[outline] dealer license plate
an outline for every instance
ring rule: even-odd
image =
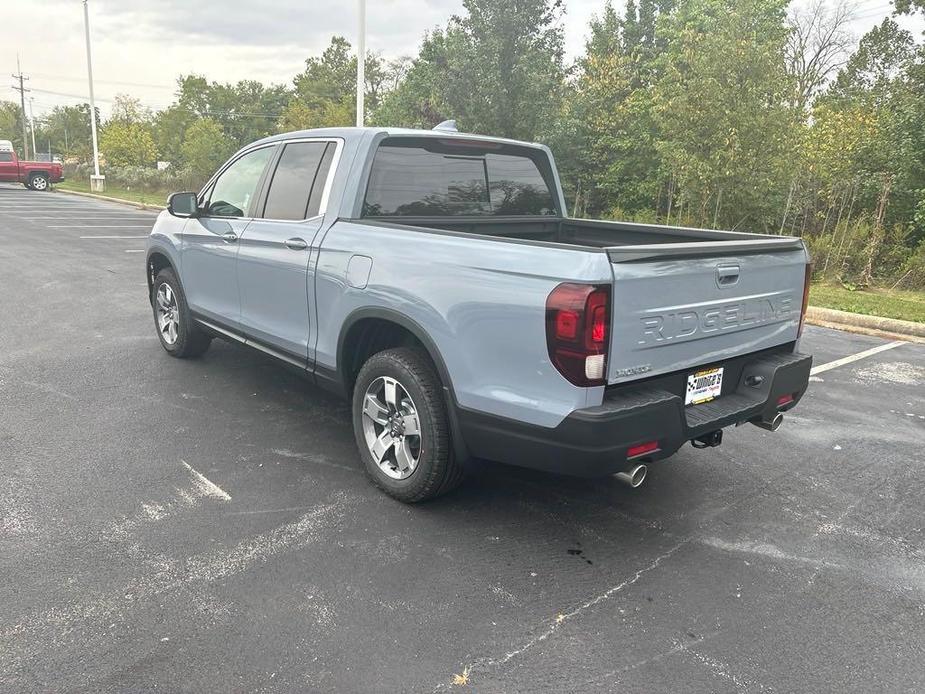
[[[710,401],[719,396],[722,390],[723,368],[719,367],[698,371],[688,376],[685,400],[685,405],[694,404],[699,404]]]

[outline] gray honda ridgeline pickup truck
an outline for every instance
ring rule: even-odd
[[[351,400],[354,432],[366,472],[383,491],[407,503],[432,498],[456,486],[470,456],[578,476],[617,476],[634,487],[643,481],[647,464],[671,455],[688,440],[697,448],[720,445],[723,427],[749,422],[773,431],[806,391],[812,358],[797,351],[806,306],[809,271],[807,251],[799,238],[569,218],[551,151],[543,145],[458,133],[451,122],[431,131],[378,128],[317,129],[269,137],[239,150],[198,193],[175,193],[156,221],[147,245],[146,270],[157,333],[164,349],[175,358],[201,356],[215,336],[246,344],[289,364],[319,384]]]

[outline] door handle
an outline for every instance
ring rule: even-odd
[[[718,266],[716,269],[716,279],[717,285],[721,288],[731,286],[737,283],[739,278],[740,269],[739,265],[729,265],[727,266]]]
[[[303,239],[296,237],[286,240],[285,243],[286,247],[292,250],[305,250],[308,246],[307,242]]]
[[[236,242],[238,238],[234,232],[228,232],[224,234],[223,233],[222,238],[225,242],[232,243]]]

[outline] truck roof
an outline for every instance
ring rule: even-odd
[[[339,137],[346,140],[357,139],[368,133],[383,134],[387,136],[402,136],[431,137],[443,139],[459,139],[470,140],[474,139],[505,144],[536,148],[543,148],[542,144],[520,141],[506,138],[447,130],[430,130],[392,127],[331,127],[294,131],[275,135],[264,138],[259,142],[269,142],[308,137]]]

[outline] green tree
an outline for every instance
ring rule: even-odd
[[[435,31],[426,37],[419,54],[398,87],[385,97],[381,112],[376,114],[376,121],[394,125],[431,126],[444,118],[456,118],[465,130],[522,139],[535,139],[550,131],[560,112],[564,90],[563,43],[560,0],[464,0],[465,16],[453,18],[444,30]]]
[[[179,79],[176,109],[196,118],[210,118],[220,125],[223,131],[238,147],[274,133],[276,122],[281,115],[290,98],[290,90],[282,85],[264,85],[254,80],[245,80],[234,83],[209,82],[205,77],[198,75],[186,75]],[[175,136],[186,128],[180,127],[168,131],[174,136],[168,148],[172,152],[181,140],[177,140]]]
[[[873,210],[878,206],[885,182],[889,181],[889,203],[883,217],[886,225],[915,221],[913,239],[925,238],[925,225],[918,221],[917,211],[925,200],[925,76],[925,46],[917,45],[911,33],[903,29],[890,17],[863,36],[854,54],[836,79],[829,92],[821,101],[821,107],[835,111],[844,117],[852,113],[865,113],[878,124],[875,134],[865,140],[865,146],[857,152],[851,168],[851,180],[856,186],[855,196],[860,209]]]
[[[792,105],[793,84],[787,73],[783,52],[788,31],[785,22],[786,0],[685,0],[659,27],[668,49],[660,59],[661,72],[653,93],[656,121],[661,140],[658,145],[669,182],[669,205],[676,217],[698,225],[742,227],[758,231],[773,228],[773,218],[783,206],[790,181],[800,114]]]
[[[160,158],[175,165],[179,164],[183,159],[181,150],[188,127],[199,119],[194,113],[176,104],[173,104],[155,115],[153,122],[153,134],[158,150]]]
[[[153,117],[151,110],[144,107],[139,99],[130,96],[126,94],[117,94],[113,99],[110,120],[127,123],[147,123],[151,121]]]
[[[61,106],[53,108],[44,118],[43,137],[51,141],[52,152],[63,154],[66,158],[74,157],[82,161],[89,161],[92,156],[92,146],[90,116],[90,106],[87,102],[73,106]],[[95,115],[98,129],[101,130],[101,122],[98,108]]]
[[[278,122],[278,128],[283,131],[320,127],[353,125],[356,117],[355,103],[357,59],[347,39],[335,35],[321,56],[307,59],[305,70],[293,79],[294,93]],[[377,109],[385,90],[389,73],[383,60],[375,52],[366,56],[365,66],[364,116]]]
[[[235,150],[235,144],[223,131],[222,127],[216,120],[209,118],[202,118],[195,121],[186,129],[183,142],[180,149],[183,165],[189,172],[193,180],[203,184],[209,177]]]
[[[372,122],[379,125],[430,128],[442,121],[455,116],[448,101],[448,88],[446,81],[449,75],[451,62],[461,53],[465,38],[458,29],[451,26],[444,31],[439,29],[425,35],[418,56],[402,68],[403,74],[391,91],[384,96],[381,106],[373,113]]]
[[[157,160],[157,148],[149,129],[143,124],[117,120],[108,122],[104,127],[100,139],[100,150],[107,164],[118,167],[127,166],[152,166]]]
[[[670,11],[670,6],[645,0],[638,8],[631,2],[621,18],[609,2],[601,15],[592,19],[585,54],[578,62],[578,77],[565,109],[564,126],[553,141],[566,179],[571,185],[577,214],[606,214],[614,216],[653,219],[659,204],[661,159],[656,147],[658,132],[654,118],[650,85],[658,69],[655,60],[661,49],[655,34],[656,18]]]
[[[894,0],[894,7],[898,13],[909,14],[913,13],[918,10],[924,12],[925,12],[925,0]]]
[[[0,139],[6,139],[12,142],[15,150],[20,153],[23,153],[21,109],[19,105],[9,101],[0,101]]]

